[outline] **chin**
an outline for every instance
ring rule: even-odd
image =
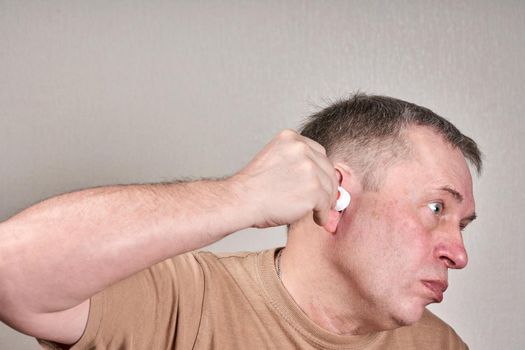
[[[404,305],[400,306],[397,312],[393,313],[392,317],[394,321],[399,327],[412,325],[420,320],[425,310],[425,305],[420,305],[410,304],[408,305]]]

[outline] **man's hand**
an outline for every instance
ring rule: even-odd
[[[243,197],[242,201],[246,203],[247,212],[239,215],[251,215],[254,227],[269,227],[293,223],[305,215],[313,211],[315,222],[321,226],[326,225],[330,209],[334,207],[337,196],[338,181],[334,166],[326,156],[326,152],[323,146],[312,140],[302,136],[292,130],[285,130],[278,134],[270,143],[266,145],[248,165],[228,180],[239,185]]]

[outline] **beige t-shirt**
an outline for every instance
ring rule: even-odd
[[[468,349],[453,329],[427,310],[420,321],[411,326],[359,336],[343,336],[328,332],[311,321],[292,299],[277,277],[274,264],[274,249],[255,253],[239,253],[218,256],[208,252],[187,253],[165,261],[132,276],[93,296],[86,330],[80,340],[72,349],[124,349],[128,350],[185,349],[391,349],[436,349]],[[51,343],[39,340],[44,349],[55,349]]]

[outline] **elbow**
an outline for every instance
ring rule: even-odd
[[[13,251],[13,246],[10,242],[16,240],[11,240],[5,229],[5,222],[0,225],[0,239],[2,243],[0,246],[0,320],[9,325],[13,325],[9,321],[14,319],[16,314],[23,314],[22,310],[24,309],[22,300],[23,294],[23,290],[17,284],[17,280],[16,276],[20,273],[17,269],[17,264],[12,258],[17,255]]]
[[[10,324],[6,321],[11,318],[10,315],[16,313],[16,289],[13,285],[13,279],[9,270],[9,265],[6,258],[5,250],[0,246],[0,320],[4,322]]]
[[[27,306],[24,302],[23,295],[24,290],[17,283],[14,277],[17,273],[7,258],[5,253],[6,249],[0,247],[0,321],[14,329],[25,334],[29,334],[26,326],[31,320],[30,314],[27,310]]]

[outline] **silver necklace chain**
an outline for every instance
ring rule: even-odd
[[[283,252],[284,248],[279,250],[276,256],[275,261],[276,270],[278,278],[281,279],[281,269],[280,265],[282,250]]]

